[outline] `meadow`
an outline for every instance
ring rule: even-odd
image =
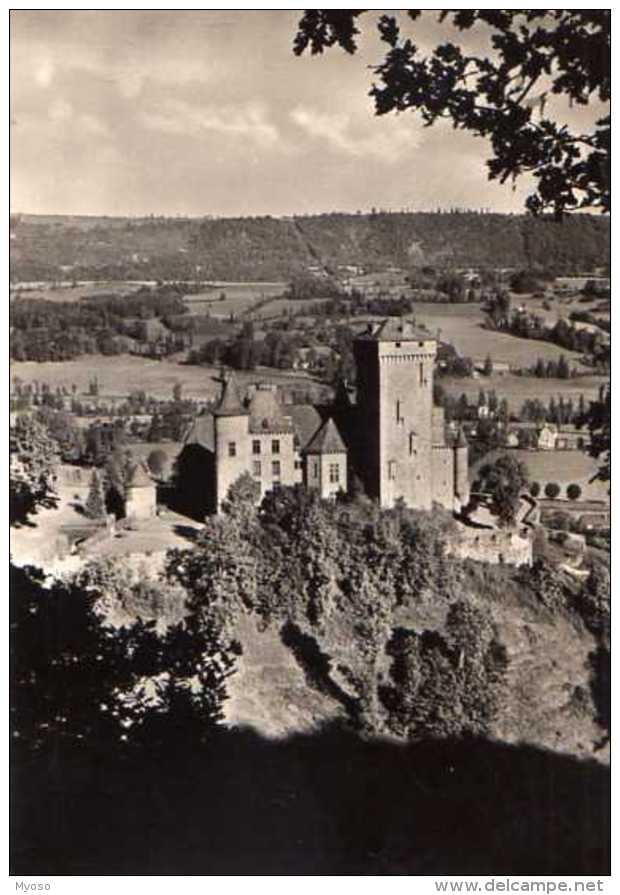
[[[314,307],[322,304],[329,299],[323,298],[318,298],[305,300],[293,299],[281,297],[275,297],[267,304],[263,306],[251,315],[252,319],[258,321],[271,319],[283,316],[287,313],[295,314],[302,312],[311,314]]]
[[[108,357],[97,355],[88,355],[76,360],[61,363],[47,362],[11,362],[10,377],[18,376],[25,384],[35,380],[47,383],[53,390],[58,386],[65,386],[69,389],[74,382],[80,393],[86,393],[94,372],[97,376],[101,395],[127,395],[134,390],[143,390],[152,396],[161,399],[171,399],[174,384],[182,383],[184,398],[205,400],[217,397],[220,393],[219,368],[178,364],[168,361],[160,361],[127,355]],[[306,373],[274,370],[270,368],[259,368],[254,371],[240,371],[235,374],[240,385],[263,381],[292,386],[303,386],[315,381]]]
[[[559,379],[547,379],[507,374],[503,375],[481,376],[477,378],[442,377],[437,380],[447,393],[455,397],[466,394],[471,403],[476,403],[481,388],[486,391],[495,390],[498,396],[508,400],[510,412],[519,413],[524,400],[537,398],[547,404],[552,397],[557,401],[560,396],[565,400],[572,398],[575,404],[582,393],[586,401],[593,400],[598,396],[600,386],[608,380],[604,376],[587,375],[565,380]]]
[[[460,354],[475,360],[482,360],[489,354],[494,361],[505,362],[516,368],[533,366],[538,358],[557,361],[561,354],[579,366],[579,353],[568,351],[549,342],[520,338],[513,335],[484,328],[484,315],[479,305],[469,304],[415,303],[413,310],[413,315],[418,323],[423,323],[443,341],[453,344]]]
[[[509,451],[510,456],[524,463],[527,468],[530,481],[538,482],[542,489],[549,482],[557,482],[562,488],[560,496],[564,499],[566,486],[572,483],[580,484],[583,499],[609,502],[609,482],[591,481],[598,468],[598,461],[581,451],[532,451],[515,449]],[[475,477],[477,468],[490,462],[506,451],[496,451],[488,454],[473,468],[470,474],[472,481]]]
[[[266,282],[244,283],[219,282],[203,292],[185,296],[184,301],[191,314],[209,314],[216,318],[229,317],[232,313],[237,317],[245,312],[261,299],[273,296],[281,296],[287,284],[283,282]],[[222,301],[221,295],[226,296]]]
[[[53,302],[77,302],[83,299],[94,298],[100,295],[114,294],[119,295],[129,295],[136,291],[143,285],[155,285],[151,282],[142,283],[131,281],[100,281],[102,282],[80,283],[74,286],[68,285],[54,286],[50,284],[44,287],[28,289],[11,290],[11,296],[17,299],[42,300]]]

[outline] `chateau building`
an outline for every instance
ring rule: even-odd
[[[401,499],[411,508],[430,509],[434,502],[456,512],[469,502],[468,449],[462,430],[454,437],[447,436],[442,408],[433,406],[433,376],[437,341],[402,318],[389,318],[354,339],[354,351],[357,373],[355,400],[341,384],[331,405],[281,405],[275,385],[258,385],[246,399],[240,393],[233,374],[225,374],[218,406],[197,416],[185,437],[178,463],[178,485],[180,493],[202,512],[218,512],[231,485],[247,472],[260,484],[261,495],[273,488],[301,483],[328,498],[348,489],[354,477],[382,507],[391,507]]]

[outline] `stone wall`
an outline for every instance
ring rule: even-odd
[[[485,529],[475,529],[459,526],[458,532],[446,546],[446,554],[462,559],[470,559],[494,564],[501,563],[512,565],[532,564],[532,542],[529,534],[512,531],[505,531]]]

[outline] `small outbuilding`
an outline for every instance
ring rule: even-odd
[[[125,510],[126,516],[136,519],[146,519],[156,515],[157,497],[156,485],[142,464],[136,464],[131,473],[126,488],[126,497]]]

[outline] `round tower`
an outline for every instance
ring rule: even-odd
[[[462,425],[459,429],[453,448],[454,454],[454,493],[456,509],[460,510],[468,505],[470,497],[468,459],[468,443]]]
[[[242,404],[233,373],[224,373],[222,379],[222,391],[219,403],[213,412],[214,422],[216,511],[219,512],[222,502],[226,499],[229,489],[249,467],[249,456],[248,423],[249,411]]]

